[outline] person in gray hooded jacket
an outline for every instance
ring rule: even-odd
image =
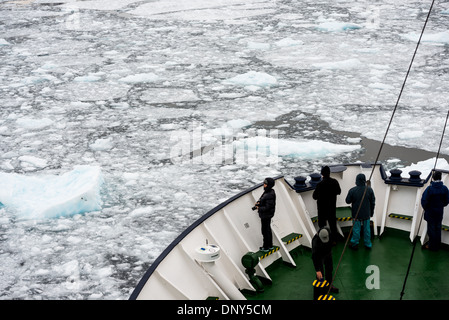
[[[363,235],[365,247],[369,249],[372,247],[370,225],[370,218],[374,215],[375,201],[375,197],[373,189],[369,186],[366,185],[366,178],[364,174],[361,173],[356,176],[356,186],[350,189],[345,200],[347,204],[351,204],[352,210],[353,228],[353,232],[350,244],[350,248],[357,249],[361,237],[360,233],[363,224]]]

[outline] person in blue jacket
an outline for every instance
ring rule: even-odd
[[[356,176],[356,186],[349,190],[345,200],[347,204],[351,204],[351,208],[353,221],[353,232],[349,247],[357,250],[360,239],[361,226],[363,225],[363,235],[365,247],[369,249],[372,247],[371,239],[370,220],[374,213],[375,203],[375,197],[373,189],[369,186],[366,185],[366,179],[365,174],[361,173]]]
[[[424,246],[424,248],[435,251],[438,250],[441,242],[441,232],[444,209],[449,203],[449,190],[443,183],[441,180],[442,174],[438,171],[433,172],[433,180],[430,185],[425,190],[421,199],[421,204],[424,210],[424,218],[427,222],[427,233],[429,240]]]

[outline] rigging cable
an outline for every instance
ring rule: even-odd
[[[374,161],[374,166],[377,164],[384,144],[395,114],[400,100],[406,84],[412,66],[421,41],[423,35],[429,19],[435,0],[432,0],[432,2],[429,10],[424,24],[419,38],[413,55],[405,77],[399,94],[392,114],[383,139],[380,146],[376,159],[375,163]],[[370,181],[373,175],[374,169],[374,167],[368,180],[369,181]]]
[[[412,253],[411,254],[410,259],[407,270],[403,285],[403,287],[400,296],[400,300],[402,300],[402,298],[405,292],[405,289],[412,262],[414,256],[415,248],[416,248],[417,236],[415,236],[413,243]],[[448,111],[445,122],[437,154],[434,166],[432,172],[435,172],[437,164],[438,159],[439,157],[442,144],[445,133],[445,131],[447,124],[449,116],[449,111]],[[422,213],[417,232],[418,236],[419,232],[421,225],[423,219],[424,213]],[[432,177],[431,182],[433,179],[433,174]]]
[[[395,114],[397,109],[409,75],[417,52],[423,35],[429,19],[432,10],[434,5],[435,0],[433,0],[430,7],[424,24],[416,46],[410,63],[406,74],[399,94],[388,125],[383,139],[380,146],[369,178],[367,181],[365,189],[355,216],[353,219],[355,221],[357,218],[366,194],[368,187],[369,186],[374,173],[375,167],[380,157],[381,152],[387,136]],[[329,287],[328,296],[333,286],[333,283],[336,277],[343,256],[345,252],[350,238],[353,230],[354,225],[352,225],[344,246],[343,250],[338,263],[331,282]]]

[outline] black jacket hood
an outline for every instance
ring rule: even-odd
[[[264,188],[265,191],[269,191],[270,190],[274,187],[275,183],[275,180],[272,178],[265,178],[264,183],[265,184],[267,184],[267,187]]]
[[[359,186],[365,186],[366,184],[366,176],[362,173],[361,173],[356,176],[356,185]]]

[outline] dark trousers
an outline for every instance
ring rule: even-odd
[[[440,246],[441,240],[441,233],[442,223],[440,222],[428,222],[427,225],[427,233],[429,237],[429,249],[432,250],[438,250]]]
[[[272,247],[273,246],[272,241],[271,219],[272,218],[261,218],[261,230],[263,238],[263,248],[267,249]]]
[[[332,254],[330,254],[325,257],[324,258],[322,263],[324,264],[324,272],[322,272],[325,279],[326,280],[330,283],[332,282],[333,276],[333,265]]]
[[[331,237],[332,241],[337,241],[340,235],[339,235],[337,227],[337,223],[336,216],[334,215],[326,215],[326,216],[318,214],[318,224],[319,228],[322,228],[326,226],[326,222],[328,222],[331,233]]]

